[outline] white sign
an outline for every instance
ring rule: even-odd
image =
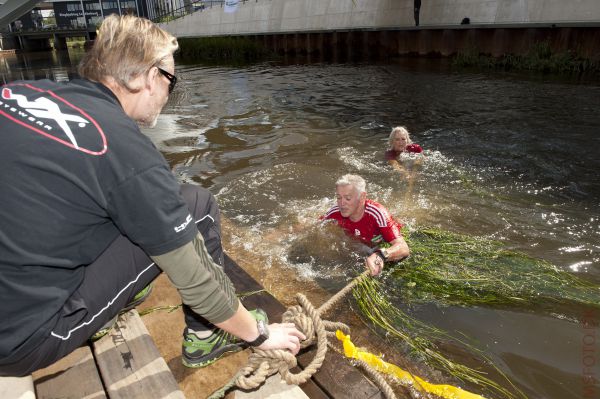
[[[227,13],[232,13],[236,11],[239,3],[239,0],[225,0],[224,12]]]

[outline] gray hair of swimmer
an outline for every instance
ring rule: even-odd
[[[394,138],[398,135],[404,135],[406,138],[406,143],[407,145],[412,144],[412,140],[410,138],[408,130],[403,126],[398,126],[393,128],[389,136],[388,142],[389,148],[392,148]]]
[[[362,177],[358,175],[346,174],[339,178],[336,182],[336,186],[342,186],[351,185],[356,189],[359,194],[366,193],[366,182]]]

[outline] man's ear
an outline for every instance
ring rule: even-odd
[[[157,67],[152,67],[148,72],[146,78],[146,88],[150,91],[150,95],[154,95],[156,90],[157,90],[158,81],[157,76],[159,72]]]
[[[366,200],[367,193],[365,192],[361,192],[360,195],[360,200],[361,202]]]

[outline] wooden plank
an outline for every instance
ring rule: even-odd
[[[360,371],[355,368],[341,355],[332,351],[328,351],[324,362],[320,370],[314,374],[311,380],[316,384],[317,388],[311,385],[308,391],[303,384],[302,389],[312,398],[322,398],[326,397],[339,398],[370,398],[374,399],[383,398],[381,391],[366,378]],[[264,288],[242,269],[230,258],[226,254],[225,259],[225,270],[232,281],[238,292],[251,292]],[[243,301],[247,308],[251,309],[256,307],[260,307],[265,310],[273,321],[280,321],[282,314],[286,309],[279,301],[268,293],[261,293],[245,298]],[[300,367],[306,367],[314,357],[315,348],[303,352],[297,357]]]
[[[84,346],[79,348],[64,358],[49,366],[33,373],[35,388],[38,399],[52,398],[71,399],[106,399],[107,397],[94,360],[93,355],[89,346]]]
[[[309,397],[305,394],[301,388],[295,385],[289,385],[281,379],[280,374],[275,374],[268,378],[263,385],[260,386],[260,389],[252,391],[246,391],[238,390],[234,391],[233,398],[238,399],[308,399]]]
[[[185,398],[166,363],[160,354],[139,315],[135,309],[120,315],[115,326],[109,334],[93,344],[98,368],[110,399],[145,399],[149,398],[158,399],[181,399]]]
[[[323,365],[312,377],[322,389],[330,396],[334,398],[353,398],[368,399],[366,398],[379,399],[384,397],[380,390],[347,360],[342,356],[334,351],[328,350]],[[302,367],[306,367],[314,357],[316,349],[312,349],[309,351],[301,353],[298,357],[298,362]]]
[[[330,396],[325,393],[311,378],[311,379],[304,383],[299,386],[307,396],[312,399],[330,399]],[[297,368],[291,370],[296,373],[300,370]]]
[[[36,399],[34,388],[32,375],[22,377],[0,377],[0,398],[13,399]]]

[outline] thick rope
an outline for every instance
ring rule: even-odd
[[[351,363],[362,368],[371,379],[371,380],[381,391],[385,398],[392,399],[396,399],[396,396],[391,387],[379,372],[365,362],[361,360],[357,359],[352,359]],[[345,357],[344,353],[339,349],[335,346],[328,343],[328,347],[339,354],[343,357]]]
[[[369,276],[369,272],[365,271],[333,296],[317,310],[303,294],[297,293],[296,298],[298,305],[291,306],[282,316],[282,323],[293,323],[307,337],[301,344],[301,348],[308,347],[316,342],[317,348],[315,356],[312,360],[304,369],[295,374],[290,370],[298,365],[295,356],[286,350],[262,350],[255,347],[249,357],[247,365],[240,369],[232,379],[224,386],[212,394],[208,399],[218,399],[223,398],[228,390],[236,386],[242,389],[253,389],[258,387],[270,376],[278,372],[288,384],[300,385],[310,379],[320,368],[325,357],[329,343],[327,337],[334,336],[337,329],[349,334],[349,327],[343,323],[322,320],[321,316],[329,310],[361,281]],[[390,387],[380,375],[366,363],[360,362],[361,367],[365,370],[387,398],[396,398]]]
[[[348,284],[334,295],[326,302],[319,308],[319,313],[324,314],[332,307],[359,283],[366,278],[370,276],[370,272],[367,270],[360,275],[355,278]]]

